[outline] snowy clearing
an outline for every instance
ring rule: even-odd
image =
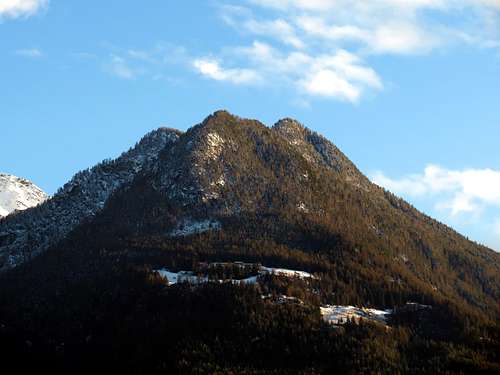
[[[156,270],[160,276],[164,278],[168,281],[169,285],[171,285],[183,282],[187,282],[195,284],[203,283],[208,281],[208,277],[202,277],[195,275],[189,271],[182,271],[175,273],[164,269]]]
[[[227,282],[231,282],[235,284],[257,284],[259,276],[270,274],[292,278],[295,277],[303,279],[312,279],[316,277],[304,271],[281,268],[275,268],[259,266],[257,275],[255,275],[242,279],[228,279],[224,280],[220,279],[210,279],[206,276],[200,276],[196,275],[191,271],[185,271],[173,272],[166,269],[159,269],[154,271],[167,280],[171,286],[172,285],[177,283],[186,282],[197,284],[205,282],[216,282],[220,283]],[[254,264],[249,264],[241,262],[228,263],[216,262],[208,264],[209,267],[221,265],[233,265],[241,267],[250,266],[254,266]]]
[[[261,271],[264,273],[268,273],[277,275],[281,276],[292,277],[296,277],[305,279],[308,278],[315,278],[314,276],[307,272],[282,268],[261,267]]]
[[[334,306],[326,305],[328,306],[320,307],[320,311],[323,318],[326,322],[337,325],[346,323],[349,319],[356,322],[362,319],[386,324],[388,317],[392,312],[392,310],[380,310],[368,308],[360,308],[353,306],[332,305]]]
[[[168,281],[169,285],[173,285],[178,283],[187,282],[193,284],[198,284],[210,282],[214,282],[221,283],[230,282],[236,284],[255,284],[257,281],[257,276],[252,276],[241,280],[229,279],[224,280],[220,279],[210,279],[206,276],[202,276],[196,275],[190,271],[186,271],[172,272],[165,269],[160,269],[155,271],[162,277]]]

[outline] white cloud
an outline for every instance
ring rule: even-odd
[[[28,49],[21,49],[14,51],[14,54],[24,57],[36,59],[36,58],[40,58],[44,56],[44,54],[40,49],[36,48],[32,48]]]
[[[133,81],[138,78],[147,78],[157,81],[161,80],[173,84],[177,85],[183,81],[177,74],[171,72],[179,67],[185,69],[188,64],[191,68],[192,57],[189,56],[185,48],[180,46],[174,45],[169,43],[159,42],[147,48],[121,47],[107,43],[101,44],[107,52],[106,54],[95,53],[91,53],[84,51],[70,53],[71,57],[81,62],[96,65],[104,72],[121,79]]]
[[[301,82],[306,91],[311,94],[328,97],[335,97],[345,99],[352,102],[356,102],[360,98],[361,91],[352,84],[338,75],[335,71],[324,69],[325,70],[320,70],[314,73]]]
[[[313,60],[313,57],[301,51],[293,51],[287,54],[275,48],[269,44],[258,41],[254,41],[251,46],[237,48],[233,51],[237,55],[241,55],[243,59],[253,66],[259,67],[260,70],[269,72],[274,75],[279,74],[286,76],[293,75],[298,71],[302,71],[305,65],[309,67]]]
[[[452,216],[464,213],[478,213],[486,206],[500,206],[500,171],[489,169],[448,170],[434,165],[430,165],[424,169],[424,174],[414,174],[398,179],[392,179],[379,172],[375,173],[371,178],[375,183],[403,196],[424,197],[437,200],[434,206],[438,209],[447,209]]]
[[[278,19],[269,21],[258,21],[254,19],[250,19],[245,21],[243,25],[246,29],[252,33],[257,35],[272,36],[296,48],[300,49],[304,47],[304,44],[301,39],[297,36],[295,31],[293,27],[286,21],[282,19]]]
[[[193,61],[193,67],[202,75],[218,81],[227,81],[236,84],[254,84],[260,82],[260,77],[258,73],[250,69],[226,69],[220,66],[218,61],[211,59],[197,59]]]
[[[410,9],[412,10],[425,8],[432,9],[445,9],[470,6],[486,6],[496,8],[500,8],[500,0],[374,0],[370,1],[342,0],[249,0],[249,2],[261,6],[284,10],[296,9],[308,11],[329,11],[341,9],[349,4],[357,10],[379,8],[386,8],[391,7],[399,10]]]
[[[365,88],[369,87],[377,89],[381,89],[383,86],[381,81],[377,74],[370,68],[363,66],[361,60],[356,56],[344,50],[339,50],[334,55],[311,58],[304,78],[300,79],[300,83],[309,94],[336,98],[346,100],[352,102],[357,102]]]
[[[5,17],[11,18],[26,17],[31,16],[43,9],[48,5],[49,1],[47,0],[0,0],[0,18]]]
[[[243,30],[248,33],[261,36],[271,37],[280,41],[283,43],[298,49],[304,48],[304,43],[297,35],[296,29],[286,20],[279,18],[271,20],[257,20],[248,9],[237,6],[229,6],[227,5],[222,7],[221,12],[222,19],[229,25],[239,30]]]
[[[257,41],[249,47],[240,47],[232,50],[233,55],[246,62],[250,69],[222,69],[218,61],[210,59],[200,59],[195,61],[194,65],[197,70],[208,78],[221,81],[229,81],[233,83],[246,83],[256,79],[262,84],[277,86],[294,86],[300,95],[316,96],[337,99],[356,103],[367,89],[383,89],[383,84],[375,71],[365,65],[360,58],[344,50],[338,50],[330,54],[314,56],[300,51],[292,51],[286,54],[269,44]]]
[[[382,78],[368,65],[373,55],[402,55],[427,54],[439,49],[466,44],[480,48],[500,48],[500,0],[375,0],[371,1],[335,0],[247,0],[243,2],[219,6],[221,18],[238,33],[254,38],[253,44],[236,47],[222,46],[223,54],[212,60],[203,59],[204,75],[215,80],[237,83],[241,81],[231,78],[240,76],[241,72],[249,72],[262,77],[265,84],[277,86],[294,85],[300,101],[306,97],[325,97],[357,103],[367,92],[383,89]],[[233,68],[227,71],[221,67],[229,51]],[[196,69],[201,72],[201,65]]]
[[[468,38],[482,41],[480,45],[493,47],[500,40],[499,17],[500,2],[496,0],[385,0],[363,1],[341,0],[278,0],[274,1],[254,0],[250,3],[277,10],[279,14],[287,14],[289,22],[301,30],[305,37],[318,38],[337,45],[354,44],[370,53],[413,54],[427,53],[434,49],[452,43],[463,42]],[[467,38],[459,37],[466,34]]]
[[[310,16],[303,16],[296,19],[297,26],[301,28],[306,34],[312,37],[317,37],[333,44],[359,43],[367,51],[371,53],[384,54],[407,54],[427,52],[440,43],[438,38],[425,30],[420,28],[413,24],[399,21],[391,21],[378,24],[372,27],[367,27],[368,24],[363,23],[363,27],[353,24],[340,25],[335,23],[329,24],[327,19],[318,16],[314,17]]]

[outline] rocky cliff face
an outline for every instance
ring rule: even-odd
[[[0,173],[0,218],[8,215],[13,212],[20,211],[36,206],[44,201],[48,198],[47,194],[31,182],[31,181],[8,174]]]

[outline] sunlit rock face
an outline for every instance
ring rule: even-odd
[[[48,196],[45,192],[30,181],[26,179],[21,178],[8,174],[0,173],[0,217],[6,216],[13,212],[20,211],[36,206],[46,200]]]

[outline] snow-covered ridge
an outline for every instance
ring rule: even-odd
[[[6,216],[15,211],[21,211],[38,205],[46,200],[48,196],[44,191],[28,180],[8,174],[0,173],[0,217]]]
[[[84,220],[93,216],[102,209],[110,196],[121,187],[131,183],[138,174],[155,167],[160,154],[168,145],[172,145],[178,140],[180,132],[164,128],[160,128],[146,135],[132,148],[113,160],[106,160],[90,169],[79,172],[52,197],[39,206],[15,215],[10,215],[0,223],[0,271],[14,267],[31,259],[62,239],[72,230]]]

